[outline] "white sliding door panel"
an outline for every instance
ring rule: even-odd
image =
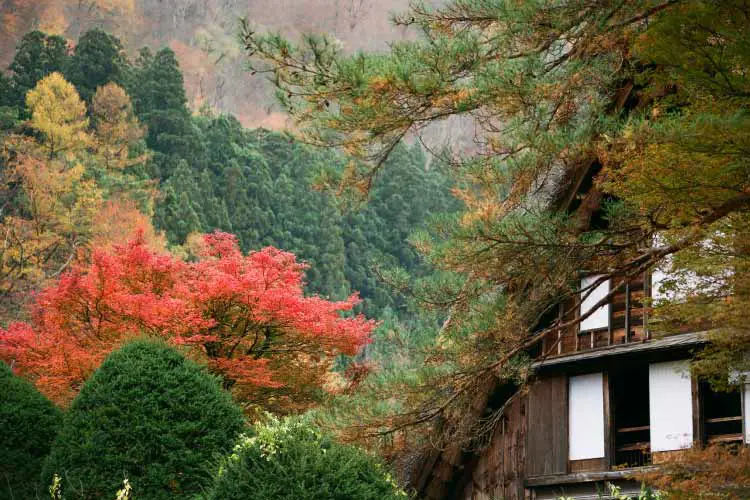
[[[653,452],[678,450],[691,447],[693,440],[693,414],[692,389],[688,361],[680,361],[656,363],[649,365],[649,391],[651,448]]]
[[[569,460],[578,460],[605,457],[603,381],[603,373],[595,373],[579,376],[569,377]]]
[[[743,403],[744,426],[745,442],[750,444],[750,381],[747,381],[744,386]]]
[[[596,304],[610,292],[609,279],[599,285],[584,299],[582,298],[589,292],[588,287],[595,283],[601,276],[595,275],[586,277],[581,280],[581,289],[587,291],[581,293],[581,297],[582,301],[580,311],[582,316],[593,309],[594,305]],[[607,328],[609,324],[609,305],[605,305],[597,309],[589,316],[581,322],[580,327],[581,331],[591,330],[603,328]]]

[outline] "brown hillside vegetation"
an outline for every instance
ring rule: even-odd
[[[28,31],[35,28],[66,36],[73,45],[80,34],[91,28],[99,27],[118,35],[129,52],[133,53],[144,44],[154,47],[169,45],[178,55],[185,77],[189,99],[194,109],[204,105],[236,114],[246,126],[263,126],[278,129],[285,127],[286,118],[276,106],[269,86],[260,78],[246,78],[238,43],[235,36],[238,18],[245,16],[261,30],[278,30],[292,36],[311,31],[334,33],[350,51],[385,49],[387,42],[406,37],[405,31],[390,24],[390,13],[404,11],[408,6],[408,0],[164,0],[0,0],[0,66],[7,67],[14,52],[16,42]]]

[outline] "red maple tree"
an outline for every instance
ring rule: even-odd
[[[187,347],[192,356],[205,360],[246,405],[279,411],[305,408],[320,394],[332,362],[338,354],[355,355],[368,341],[376,323],[359,315],[341,316],[360,302],[356,294],[341,302],[303,294],[305,264],[298,262],[293,254],[270,247],[243,256],[233,235],[219,232],[203,236],[191,262],[149,249],[141,233],[124,245],[94,250],[90,263],[78,265],[36,296],[32,306],[30,323],[14,323],[0,330],[0,357],[13,365],[17,372],[35,381],[40,390],[60,404],[67,404],[108,353],[130,338],[143,335],[160,336]]]

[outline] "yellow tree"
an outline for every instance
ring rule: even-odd
[[[70,153],[85,147],[90,140],[87,130],[89,123],[86,113],[86,105],[80,98],[74,86],[65,80],[60,73],[55,72],[39,81],[36,87],[27,93],[26,100],[31,116],[30,125],[42,134],[44,138],[42,145],[50,159],[62,153]]]
[[[94,181],[86,178],[84,167],[79,163],[69,166],[66,162],[47,158],[40,154],[39,145],[32,142],[15,142],[13,155],[3,176],[5,182],[18,186],[18,191],[12,200],[13,208],[0,225],[3,241],[0,250],[0,294],[7,300],[2,304],[7,308],[13,306],[15,297],[42,284],[45,280],[62,272],[73,262],[80,248],[84,247],[92,236],[92,221],[100,209],[102,202],[101,192]]]
[[[144,157],[130,158],[130,147],[145,136],[145,130],[134,114],[130,97],[121,87],[114,83],[109,83],[97,89],[92,101],[92,114],[96,137],[95,146],[98,153],[107,169],[122,169],[126,167],[143,161]]]
[[[41,134],[38,140],[20,136],[10,136],[5,140],[3,178],[5,209],[0,229],[3,239],[0,249],[0,294],[6,314],[17,310],[14,298],[21,297],[24,293],[63,271],[74,261],[80,249],[85,248],[93,236],[94,230],[93,222],[102,205],[102,192],[93,179],[87,177],[84,165],[85,146],[90,142],[87,127],[86,107],[73,87],[58,73],[54,73],[39,82],[27,95],[27,103],[31,117],[30,125]]]
[[[103,208],[94,221],[96,235],[94,239],[94,246],[106,246],[126,240],[137,230],[142,231],[151,248],[162,251],[165,247],[162,234],[157,232],[151,223],[150,217],[153,213],[153,204],[157,190],[152,181],[135,179],[126,169],[132,166],[145,163],[149,159],[150,151],[137,147],[145,135],[146,130],[135,115],[130,97],[123,88],[113,82],[97,88],[91,103],[93,151],[97,160],[90,165],[101,170],[96,176],[107,200]]]
[[[23,300],[26,292],[36,289],[68,268],[72,263],[89,257],[92,244],[103,246],[126,239],[136,230],[142,231],[152,249],[164,249],[163,236],[156,232],[147,215],[154,188],[149,184],[135,181],[122,169],[146,158],[129,158],[129,150],[143,137],[144,131],[133,114],[129,96],[117,85],[106,85],[98,90],[92,104],[94,130],[90,131],[86,106],[73,86],[57,72],[39,82],[26,96],[31,125],[39,134],[37,139],[13,134],[4,140],[0,189],[0,197],[4,208],[0,227],[0,316],[6,320],[14,317],[20,309],[16,299]]]

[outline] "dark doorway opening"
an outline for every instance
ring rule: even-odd
[[[702,422],[706,443],[741,442],[743,438],[741,393],[737,390],[730,392],[722,392],[714,390],[709,383],[702,381],[700,385],[700,391],[702,407]]]
[[[610,373],[612,424],[613,434],[612,438],[614,451],[613,460],[613,466],[636,467],[651,464],[650,441],[649,384],[648,365],[643,364],[630,367]]]

